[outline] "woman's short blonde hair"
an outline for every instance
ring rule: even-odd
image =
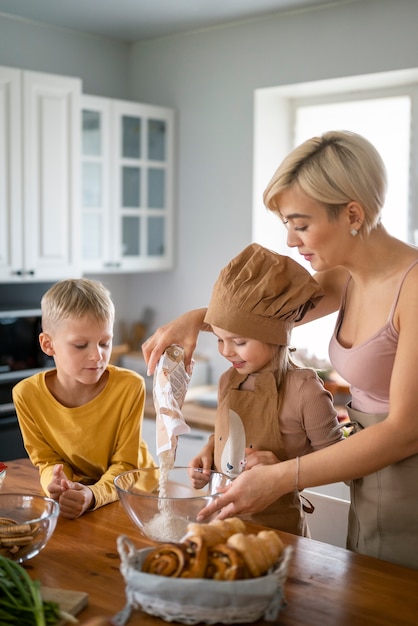
[[[329,131],[318,137],[313,137],[297,147],[282,161],[265,190],[263,198],[267,208],[274,212],[280,213],[280,195],[283,190],[298,184],[304,193],[325,206],[330,220],[337,218],[342,207],[353,201],[359,202],[365,212],[364,230],[369,233],[379,223],[382,208],[384,204],[387,186],[386,168],[381,157],[375,147],[361,135],[348,131]]]
[[[70,317],[78,319],[89,316],[101,321],[110,321],[113,325],[115,313],[115,308],[110,296],[110,292],[99,282],[83,278],[78,279],[65,279],[53,285],[44,295],[41,300],[42,320],[43,331],[47,332],[56,327],[59,322]]]

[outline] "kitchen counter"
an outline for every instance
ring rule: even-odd
[[[216,396],[216,386],[212,385],[204,385],[194,388],[189,388],[182,409],[183,416],[187,424],[191,427],[213,432],[214,428],[216,411],[215,404],[212,405]],[[350,399],[348,387],[326,382],[324,386],[329,391],[336,397],[339,398],[339,404],[335,403],[335,407],[340,420],[348,419],[345,403]],[[155,419],[155,410],[151,391],[147,391],[144,412],[144,418]],[[204,402],[199,403],[199,399],[207,400],[209,397],[211,401],[206,407]]]
[[[213,408],[201,406],[197,402],[187,401],[183,405],[182,410],[183,416],[187,424],[191,427],[213,432],[214,428],[216,410]],[[155,410],[151,393],[147,393],[144,410],[144,417],[150,419],[155,419]]]
[[[274,624],[284,626],[411,626],[417,624],[418,604],[418,571],[352,553],[347,550],[305,538],[279,532],[284,544],[294,546],[285,591],[287,606],[283,608]],[[120,561],[116,546],[116,538],[122,534],[128,536],[138,548],[152,545],[136,528],[126,515],[118,501],[74,520],[59,519],[55,532],[45,549],[25,565],[32,578],[39,579],[43,585],[88,592],[89,603],[79,616],[81,622],[96,616],[112,616],[124,607],[124,581],[119,571]],[[2,492],[40,493],[38,475],[28,459],[10,461]],[[140,610],[135,610],[126,626],[163,626],[163,620],[145,614]],[[259,626],[270,622],[258,621]]]

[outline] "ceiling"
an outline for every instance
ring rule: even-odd
[[[187,31],[213,27],[267,15],[273,13],[310,8],[314,5],[330,5],[353,0],[181,0],[0,0],[0,16],[6,15],[18,19],[38,22],[130,42],[165,36]]]

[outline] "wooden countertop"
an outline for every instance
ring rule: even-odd
[[[343,549],[312,540],[280,532],[283,542],[294,546],[285,587],[287,603],[274,623],[280,626],[416,626],[418,611],[418,571],[352,553]],[[119,571],[120,561],[116,546],[117,536],[127,534],[138,548],[152,545],[141,534],[126,515],[118,501],[74,520],[59,519],[56,530],[45,549],[25,565],[32,578],[39,579],[43,585],[88,592],[89,603],[79,616],[81,622],[96,616],[112,616],[123,608],[125,602],[123,578]],[[2,492],[40,493],[38,474],[27,459],[8,462],[8,469]],[[163,621],[135,610],[126,626],[163,626]],[[272,623],[259,621],[258,625]]]

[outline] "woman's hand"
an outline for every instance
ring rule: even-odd
[[[268,506],[278,498],[292,489],[280,487],[281,475],[281,468],[292,464],[285,462],[272,465],[256,465],[249,471],[242,472],[229,486],[219,490],[222,494],[200,511],[197,517],[197,521],[202,521],[214,513],[220,511],[217,517],[219,519],[263,511]],[[287,480],[284,476],[283,484]]]
[[[142,351],[147,365],[148,375],[152,375],[154,371],[159,359],[168,346],[175,344],[180,345],[184,350],[184,359],[186,370],[190,375],[191,371],[191,362],[200,330],[204,329],[203,320],[207,309],[195,309],[184,314],[165,325],[157,329],[154,334],[145,341],[142,345]]]

